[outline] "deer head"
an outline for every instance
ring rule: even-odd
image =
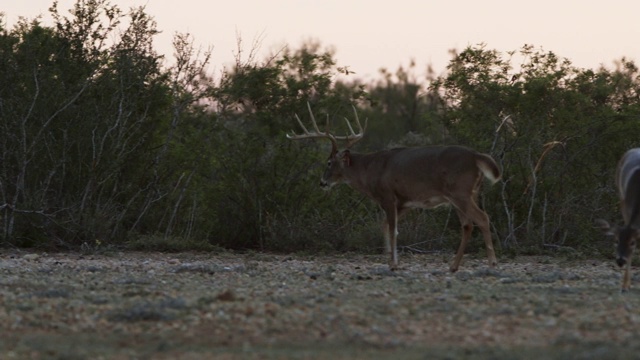
[[[320,182],[321,188],[328,189],[334,185],[345,181],[344,173],[348,170],[351,165],[351,157],[350,148],[356,143],[363,138],[367,123],[366,119],[364,129],[359,120],[355,107],[353,107],[356,122],[358,129],[358,133],[355,132],[349,120],[345,118],[350,134],[345,136],[336,136],[330,133],[330,128],[329,117],[327,114],[327,123],[325,132],[320,131],[309,103],[307,104],[314,131],[309,132],[296,113],[295,116],[296,119],[303,131],[303,134],[286,134],[287,138],[293,140],[298,140],[312,138],[325,138],[331,141],[332,147],[331,151],[327,160],[327,165]],[[339,151],[338,140],[346,142],[345,148]]]
[[[638,229],[633,226],[620,226],[613,224],[611,224],[605,220],[597,219],[596,224],[604,231],[605,235],[613,237],[617,242],[616,251],[616,262],[620,267],[624,267],[631,258],[636,245],[637,239],[640,238],[640,229]]]

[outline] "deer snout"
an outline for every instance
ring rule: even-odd
[[[618,257],[616,260],[616,264],[617,263],[619,267],[623,267],[626,263],[627,262],[626,258],[622,257]]]
[[[336,185],[336,182],[330,181],[323,178],[320,182],[320,185],[323,190],[328,191],[335,185]]]

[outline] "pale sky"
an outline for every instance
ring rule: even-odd
[[[205,48],[213,45],[212,67],[217,70],[233,62],[238,34],[242,38],[246,54],[256,39],[262,40],[258,60],[286,44],[296,49],[307,39],[317,39],[325,46],[335,47],[338,66],[348,66],[358,77],[369,80],[377,77],[378,69],[384,67],[392,71],[414,59],[420,72],[431,63],[437,73],[443,72],[450,59],[449,50],[453,48],[461,50],[470,45],[485,43],[488,49],[495,49],[503,52],[520,49],[526,43],[569,59],[577,66],[596,69],[602,64],[608,67],[623,56],[640,63],[640,1],[624,0],[593,1],[561,0],[518,1],[508,0],[465,1],[461,0],[397,0],[391,1],[361,0],[231,0],[225,1],[169,0],[111,0],[125,11],[134,6],[146,5],[146,12],[155,18],[162,33],[154,42],[158,52],[171,56],[171,37],[177,32],[192,34],[196,44]],[[2,10],[10,27],[21,15],[30,19],[42,13],[44,24],[51,24],[47,10],[54,0],[35,0],[17,1],[3,0]],[[75,0],[59,0],[59,8],[65,16]]]

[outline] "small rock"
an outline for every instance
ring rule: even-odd
[[[36,260],[40,258],[40,255],[36,254],[27,254],[23,256],[23,259],[30,261],[32,261]]]

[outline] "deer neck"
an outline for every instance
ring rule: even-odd
[[[623,200],[623,206],[628,214],[627,216],[628,220],[626,225],[640,225],[640,189],[637,187],[640,182],[640,168],[634,169],[632,174],[628,177],[628,181],[625,185],[624,191],[625,195]]]
[[[351,153],[349,166],[345,166],[343,174],[344,182],[356,190],[365,194],[371,196],[372,190],[371,186],[373,185],[371,181],[374,177],[371,176],[372,162],[375,159],[369,154],[363,154]]]

